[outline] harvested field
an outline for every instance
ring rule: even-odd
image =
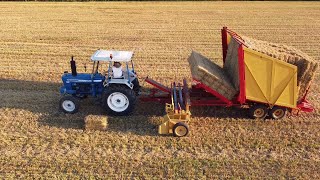
[[[70,71],[68,62],[71,55],[75,56],[79,72],[84,72],[84,64],[91,69],[89,59],[92,53],[99,48],[106,49],[135,50],[135,68],[141,78],[148,75],[158,81],[168,84],[174,80],[180,80],[184,77],[191,77],[187,59],[193,50],[221,65],[222,59],[220,30],[224,25],[238,33],[261,40],[295,47],[301,50],[318,62],[320,58],[320,20],[320,2],[155,2],[61,3],[28,3],[5,2],[0,4],[0,172],[0,179],[31,179],[45,177],[55,179],[106,178],[127,179],[132,178],[139,179],[163,178],[172,179],[260,178],[281,179],[319,179],[320,155],[320,99],[319,70],[315,72],[315,76],[308,99],[313,103],[316,109],[314,113],[288,117],[280,121],[261,121],[247,119],[245,110],[234,108],[192,108],[191,134],[184,138],[176,138],[169,136],[159,136],[155,127],[160,123],[164,108],[160,105],[140,102],[132,116],[124,117],[108,117],[106,131],[84,131],[86,116],[100,116],[104,114],[91,98],[82,101],[79,113],[71,115],[58,111],[60,77],[65,70]]]

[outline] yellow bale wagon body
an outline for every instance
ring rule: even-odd
[[[275,105],[293,108],[296,108],[298,87],[297,84],[297,67],[288,63],[281,61],[256,51],[244,47],[245,78],[245,85],[246,98],[249,100],[268,104],[272,106]]]

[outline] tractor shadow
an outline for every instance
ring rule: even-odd
[[[103,109],[99,106],[94,98],[81,99],[79,112],[74,114],[66,114],[59,110],[59,101],[60,97],[59,88],[62,83],[14,80],[0,79],[0,108],[18,109],[31,112],[38,115],[38,125],[67,129],[84,129],[85,125],[84,121],[87,115],[106,115],[108,118],[108,126],[107,131],[118,131],[132,133],[140,135],[157,135],[157,126],[162,123],[162,118],[165,114],[165,105],[159,103],[149,102],[142,102],[138,100],[133,113],[129,116],[113,117],[115,116],[107,116]],[[246,110],[238,108],[208,107],[192,107],[192,117],[199,117],[232,118],[247,118]]]
[[[107,116],[103,109],[100,107],[95,98],[88,98],[80,101],[80,107],[79,112],[72,114],[66,114],[59,109],[59,104],[60,96],[59,89],[62,83],[28,81],[18,80],[0,79],[0,108],[9,109],[15,109],[21,111],[27,111],[38,115],[38,127],[45,126],[67,129],[74,129],[83,130],[85,126],[84,119],[89,115],[106,115],[108,118],[108,127],[107,131],[119,131],[144,135],[157,135],[157,131],[156,127],[159,119],[164,115],[164,106],[162,104],[146,103],[142,103],[138,101],[134,112],[129,116],[113,117],[115,116]],[[163,109],[162,111],[158,109]]]

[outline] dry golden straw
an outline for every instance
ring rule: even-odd
[[[99,115],[89,115],[85,117],[85,129],[88,130],[99,130],[103,131],[106,130],[107,124],[107,116]]]

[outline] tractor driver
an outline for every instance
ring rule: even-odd
[[[112,69],[113,73],[113,78],[121,78],[123,75],[121,64],[120,62],[114,62]]]

